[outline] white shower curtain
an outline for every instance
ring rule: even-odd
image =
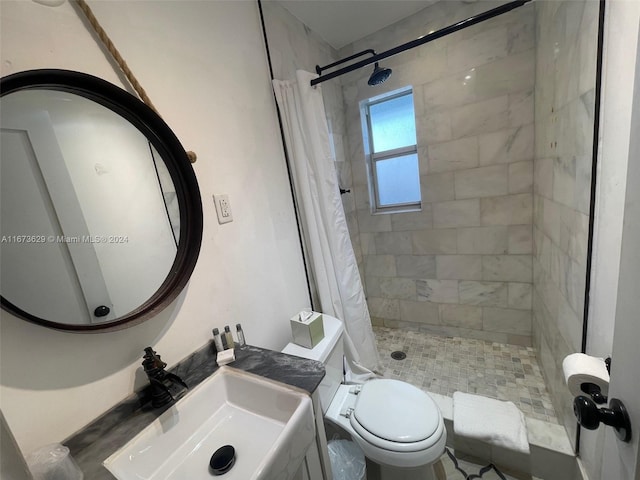
[[[329,136],[321,90],[319,86],[311,87],[309,82],[318,75],[303,71],[297,71],[297,81],[272,80],[281,115],[296,195],[301,211],[301,218],[310,248],[309,254],[323,312],[341,319],[345,326],[345,352],[350,380],[361,381],[373,375],[371,371],[378,370],[379,359],[363,289],[344,214]]]

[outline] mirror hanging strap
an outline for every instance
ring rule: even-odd
[[[100,24],[85,0],[75,0],[75,2],[86,17],[95,32],[98,36],[105,47],[111,55],[125,75],[128,81],[145,104],[151,108],[159,116],[161,116],[155,107],[144,89],[138,81],[133,73],[105,31]],[[187,155],[191,163],[195,163],[197,156],[194,151],[186,151]]]

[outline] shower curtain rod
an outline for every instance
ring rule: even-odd
[[[533,0],[516,0],[480,14],[473,16],[449,26],[378,54],[314,79],[309,83],[313,86],[371,64],[427,43],[455,32],[500,15],[510,11],[532,1]]]

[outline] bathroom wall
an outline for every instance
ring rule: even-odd
[[[604,33],[604,52],[600,125],[600,150],[598,155],[597,188],[595,208],[594,242],[586,352],[594,356],[618,358],[612,345],[617,314],[618,277],[620,269],[621,241],[627,181],[627,170],[631,140],[637,133],[631,126],[634,87],[637,65],[637,49],[640,27],[640,1],[616,1],[607,3]],[[608,428],[600,428],[595,431],[581,430],[580,441],[580,455],[590,480],[607,480],[613,477],[604,470],[603,453],[611,460],[621,458],[623,453],[618,451],[620,444],[613,440],[613,431]],[[628,370],[624,379],[617,378],[617,384],[624,383],[634,384],[637,372]]]
[[[90,2],[95,14],[186,149],[195,151],[199,156],[194,168],[201,190],[204,212],[204,232],[201,254],[190,283],[174,303],[156,317],[140,325],[118,332],[85,335],[60,332],[29,324],[2,311],[0,322],[0,408],[24,454],[42,445],[63,440],[147,381],[139,368],[144,347],[152,344],[170,366],[210,341],[212,327],[242,322],[249,343],[276,349],[282,348],[290,337],[288,318],[309,302],[302,258],[273,100],[257,7],[254,2]],[[0,8],[2,75],[34,68],[63,68],[91,73],[121,86],[125,84],[69,1],[53,7],[30,1],[1,1]],[[213,193],[229,193],[234,216],[234,222],[219,226],[212,199]]]
[[[280,80],[295,80],[295,72],[300,69],[314,73],[316,65],[324,66],[333,63],[340,58],[337,51],[319,36],[276,2],[268,1],[262,3],[266,31],[274,77]],[[322,91],[328,126],[336,162],[336,168],[341,188],[347,188],[352,184],[351,164],[346,157],[346,135],[345,112],[340,81],[328,81],[318,86]],[[362,255],[353,191],[342,195],[342,201],[349,231],[357,263],[361,268],[362,262]]]
[[[536,3],[537,46],[535,104],[535,125],[536,133],[534,171],[534,257],[533,332],[541,366],[559,419],[568,430],[571,441],[575,440],[576,421],[572,409],[573,399],[564,383],[562,360],[568,353],[581,352],[590,200],[598,22],[598,2],[584,1]]]
[[[380,62],[394,71],[388,82],[372,88],[365,84],[372,68],[365,68],[341,77],[346,107],[348,143],[362,253],[368,305],[375,325],[418,328],[436,333],[526,345],[531,344],[532,238],[532,187],[534,150],[533,95],[535,76],[535,38],[533,5],[529,5]],[[359,107],[359,101],[409,85],[413,86],[422,192],[422,212],[371,215]],[[340,50],[340,58],[368,48],[381,52],[491,8],[503,2],[470,2],[442,1]]]

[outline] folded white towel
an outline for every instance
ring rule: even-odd
[[[529,453],[529,447],[525,419],[522,413],[513,402],[507,402],[462,392],[453,392],[453,420],[454,430],[457,435],[484,441],[490,444],[525,453]]]

